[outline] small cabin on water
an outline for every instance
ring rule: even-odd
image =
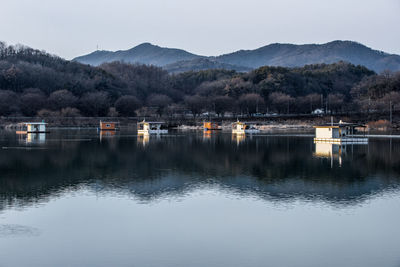
[[[235,134],[253,133],[258,133],[260,130],[256,128],[252,125],[246,125],[245,123],[238,121],[232,124],[232,133]]]
[[[203,122],[203,127],[204,131],[216,130],[220,130],[218,123],[208,122]]]
[[[238,122],[233,123],[232,126],[232,133],[237,134],[244,134],[245,132],[246,125],[242,122],[236,121]]]
[[[318,126],[314,126],[315,130],[315,135],[314,142],[344,143],[350,142],[355,143],[363,143],[368,142],[368,138],[364,136],[355,135],[357,132],[356,128],[365,128],[365,125],[350,123],[346,123],[341,121],[338,123],[332,123]]]
[[[147,122],[144,120],[141,122],[140,122],[137,124],[138,134],[155,134],[168,133],[168,130],[166,126],[163,122]]]
[[[119,123],[117,122],[108,122],[100,121],[99,130],[102,131],[114,131],[119,130]]]
[[[15,132],[18,134],[39,133],[48,133],[48,131],[46,131],[46,127],[47,123],[46,124],[43,120],[42,122],[29,122],[19,123],[18,126],[18,130]]]

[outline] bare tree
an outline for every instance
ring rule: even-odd
[[[59,90],[50,94],[49,98],[48,99],[48,105],[50,109],[55,110],[59,110],[64,108],[71,107],[71,108],[76,107],[76,106],[78,102],[78,98],[73,95],[70,91],[66,90]]]
[[[202,96],[209,97],[213,96],[214,95],[222,95],[226,92],[225,89],[229,80],[219,80],[215,81],[211,81],[213,82],[208,81],[204,82],[198,86],[195,90],[195,93]]]
[[[306,103],[308,104],[310,108],[310,112],[313,112],[316,108],[321,106],[321,95],[314,93],[313,93],[305,96]]]
[[[148,97],[147,102],[148,106],[156,108],[156,110],[157,114],[161,117],[164,112],[165,108],[170,104],[172,103],[172,99],[169,97],[165,95],[161,94],[153,94]]]
[[[241,96],[238,101],[241,110],[248,114],[249,116],[253,116],[251,115],[259,112],[260,108],[264,106],[264,99],[258,94],[254,93],[250,93]]]
[[[19,100],[17,94],[11,91],[7,90],[0,90],[0,115],[5,116],[7,116],[18,111]]]
[[[42,109],[37,112],[37,116],[41,117],[42,118],[47,118],[58,117],[60,116],[60,112],[59,111],[55,111],[47,109]]]
[[[187,107],[192,113],[194,117],[195,117],[201,113],[207,103],[207,99],[204,97],[197,95],[193,95],[195,96],[189,96],[185,97],[184,102]]]
[[[20,99],[21,99],[21,110],[24,115],[28,116],[32,116],[36,115],[39,110],[43,108],[44,104],[45,104],[46,98],[44,94],[40,89],[34,88],[29,88],[31,89],[26,89]]]
[[[61,109],[60,114],[62,117],[70,117],[74,118],[75,117],[79,117],[81,116],[80,111],[76,108],[71,107],[68,107]]]
[[[334,94],[330,94],[327,96],[328,106],[328,107],[331,111],[332,114],[333,110],[336,114],[339,110],[341,110],[344,103],[344,96],[341,94],[338,93]]]
[[[231,97],[227,96],[215,96],[212,101],[214,106],[215,113],[219,116],[225,117],[224,116],[224,114],[229,111],[232,111],[234,105],[234,101]]]
[[[180,116],[182,116],[184,113],[185,107],[183,105],[179,104],[172,103],[174,104],[170,104],[165,110],[169,117]]]
[[[248,81],[244,81],[243,79],[239,77],[235,77],[235,78],[230,79],[229,83],[225,86],[224,91],[230,96],[236,98],[241,97],[239,96],[245,93],[249,93],[253,91],[253,85],[252,83]]]
[[[125,116],[136,116],[136,112],[135,112],[141,105],[138,99],[134,96],[122,96],[115,102],[115,106],[116,110],[120,115]]]
[[[119,115],[119,114],[115,107],[110,107],[107,114],[108,117],[118,117]]]
[[[280,113],[282,113],[285,109],[288,114],[290,111],[290,106],[293,101],[293,98],[290,96],[286,94],[278,92],[275,92],[270,94],[269,99],[275,109]]]
[[[106,116],[110,103],[108,95],[106,92],[91,92],[93,93],[88,93],[83,96],[80,100],[79,103],[80,109],[85,115],[92,116]]]

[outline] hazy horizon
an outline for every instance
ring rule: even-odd
[[[208,0],[202,2],[177,0],[166,1],[156,0],[143,2],[139,1],[115,0],[111,2],[104,0],[71,1],[64,0],[56,1],[42,0],[40,5],[31,0],[4,1],[0,13],[0,40],[12,44],[19,43],[70,59],[95,51],[98,45],[99,50],[125,50],[146,42],[163,47],[178,48],[199,55],[213,56],[232,52],[242,49],[254,49],[273,43],[312,44],[320,44],[338,40],[348,40],[358,42],[374,49],[393,54],[400,54],[400,35],[396,34],[396,25],[400,25],[400,2],[396,0],[387,0],[383,3],[370,0],[365,1],[357,0],[350,2],[342,0],[331,2],[313,0],[268,2],[259,0],[249,0],[245,4],[240,1],[221,0],[217,2]]]

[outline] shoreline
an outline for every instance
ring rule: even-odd
[[[49,129],[83,129],[98,128],[98,124],[100,120],[105,121],[118,121],[121,128],[136,128],[137,122],[144,119],[141,117],[68,117],[64,118],[52,117],[43,118],[37,117],[11,117],[13,118],[0,117],[0,129],[5,129],[14,130],[18,123],[30,121],[40,121],[45,120]],[[272,118],[241,118],[240,121],[253,125],[262,132],[281,131],[314,131],[313,126],[330,122],[330,116],[328,117],[302,118],[295,119],[278,117]],[[333,118],[335,122],[341,119],[346,122],[359,122],[365,124],[368,132],[372,131],[381,132],[400,132],[400,121],[396,121],[392,124],[386,120],[370,121],[338,116]],[[186,130],[203,130],[203,123],[207,119],[200,118],[195,120],[192,118],[188,119],[176,118],[146,118],[147,121],[164,121],[169,124],[169,129]],[[218,123],[223,131],[231,130],[231,124],[236,121],[236,118],[217,118],[211,120]]]

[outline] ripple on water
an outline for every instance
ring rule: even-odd
[[[15,224],[0,224],[0,238],[12,237],[29,236],[36,236],[40,235],[40,230],[36,228],[28,226]]]

